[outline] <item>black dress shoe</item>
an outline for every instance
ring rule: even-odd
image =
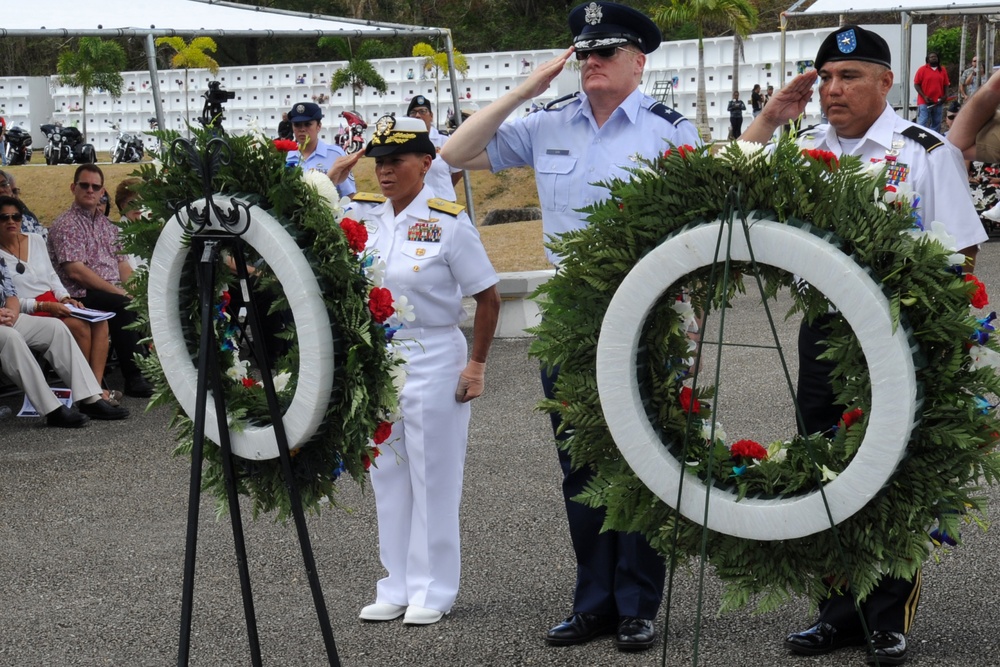
[[[654,625],[651,620],[632,617],[623,617],[618,626],[616,637],[616,645],[620,651],[643,651],[653,646],[656,636]]]
[[[51,412],[46,415],[46,425],[50,427],[65,428],[78,428],[86,425],[89,421],[89,417],[75,410],[72,410],[61,404],[57,409]]]
[[[549,630],[546,636],[546,642],[553,646],[565,646],[585,643],[599,636],[610,634],[614,632],[618,624],[617,618],[612,616],[604,616],[593,614],[575,612],[565,620]]]
[[[154,387],[144,377],[140,376],[130,379],[126,379],[124,389],[125,395],[137,398],[148,398],[153,395]]]
[[[859,634],[846,634],[828,623],[819,621],[812,627],[802,632],[788,635],[784,643],[785,647],[795,653],[806,655],[816,655],[828,653],[849,646],[859,646],[865,644],[864,636]]]
[[[78,403],[77,408],[83,414],[95,420],[120,420],[129,417],[129,412],[126,408],[118,406],[112,406],[106,399],[100,399],[91,403]]]
[[[905,637],[902,633],[887,631],[877,631],[872,634],[872,646],[874,650],[874,656],[869,653],[868,664],[876,664],[875,656],[877,656],[879,665],[902,665],[906,660],[907,649]]]

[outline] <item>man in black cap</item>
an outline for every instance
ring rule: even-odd
[[[798,139],[800,145],[858,157],[865,163],[886,163],[890,185],[906,185],[920,197],[918,211],[923,222],[942,221],[972,268],[979,244],[987,239],[969,196],[964,167],[958,150],[942,141],[940,136],[898,116],[885,100],[893,82],[888,44],[877,34],[857,26],[843,26],[827,37],[820,47],[815,60],[816,69],[801,74],[775,94],[740,139],[765,144],[777,128],[800,116],[811,99],[813,83],[819,78],[820,106],[829,123],[806,129]],[[870,595],[859,603],[860,613],[856,610],[854,596],[848,588],[835,592],[820,605],[818,622],[805,631],[788,635],[784,645],[796,654],[815,655],[865,643],[865,628],[871,635],[873,652],[881,665],[903,664],[907,654],[905,634],[909,629],[920,599],[920,572],[912,581],[884,575]],[[837,404],[829,377],[834,363],[817,358],[825,349],[827,315],[800,327],[797,399],[805,434],[825,432],[838,424],[845,409]]]
[[[437,197],[452,202],[456,201],[455,185],[463,178],[462,170],[449,165],[442,159],[433,160],[431,166],[425,178],[425,182],[431,189]],[[429,99],[422,95],[416,95],[410,100],[406,116],[419,119],[424,122],[429,133],[429,137],[439,154],[447,138],[439,132],[433,121],[434,117]]]
[[[535,170],[545,236],[556,236],[587,225],[579,209],[608,197],[608,191],[597,182],[632,178],[627,169],[638,166],[638,157],[654,158],[672,146],[700,144],[697,129],[680,114],[638,91],[647,54],[658,48],[662,36],[654,23],[639,11],[611,2],[590,2],[572,9],[569,20],[575,43],[560,56],[536,68],[521,85],[465,120],[441,151],[450,165],[467,169],[490,169],[495,172],[509,167],[530,166]],[[577,578],[572,615],[548,631],[546,639],[551,646],[579,644],[603,635],[615,634],[619,650],[646,650],[656,642],[653,624],[663,593],[665,563],[641,535],[601,531],[604,513],[573,501],[592,477],[589,468],[573,469],[567,452],[558,448],[563,474],[563,491],[577,565]],[[579,63],[583,91],[544,106],[543,110],[505,124],[510,115],[547,89],[574,54]],[[546,397],[555,397],[558,369],[543,369],[542,380]],[[557,415],[551,416],[557,439],[565,438]],[[547,250],[550,260],[557,265],[560,258]]]
[[[288,152],[287,159],[290,164],[298,164],[304,171],[317,170],[331,175],[340,196],[352,197],[357,190],[351,168],[360,159],[360,155],[348,156],[342,148],[334,144],[329,144],[318,138],[322,125],[323,114],[319,105],[311,102],[302,102],[294,105],[287,115],[291,122],[295,140],[299,146],[299,150]],[[343,168],[347,162],[351,162],[345,172]]]

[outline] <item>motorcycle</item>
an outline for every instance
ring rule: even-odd
[[[113,164],[124,163],[131,163],[140,162],[144,155],[144,141],[137,135],[130,134],[121,130],[118,124],[112,124],[111,127],[118,132],[115,149],[111,152],[111,160]]]
[[[340,128],[335,138],[336,143],[349,155],[364,150],[365,146],[364,132],[367,128],[367,125],[358,113],[351,111],[343,111],[338,115],[345,120],[347,125]]]
[[[17,126],[12,126],[7,131],[5,135],[5,154],[7,164],[13,166],[22,165],[30,162],[33,152],[31,147],[32,139],[30,133]]]
[[[59,123],[42,125],[40,129],[49,138],[44,150],[46,165],[96,163],[96,152],[92,144],[84,143],[81,131],[74,127],[62,127]]]

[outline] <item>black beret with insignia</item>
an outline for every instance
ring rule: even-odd
[[[823,41],[817,53],[814,65],[817,70],[821,69],[826,62],[843,61],[864,61],[883,65],[891,69],[891,55],[888,45],[884,39],[876,33],[857,26],[841,26]]]
[[[423,107],[431,111],[431,104],[425,96],[421,95],[415,95],[410,102],[407,111],[408,116],[416,107]]]
[[[624,45],[630,43],[639,47],[643,53],[650,53],[658,48],[662,39],[661,32],[648,16],[632,8],[612,2],[595,2],[580,5],[573,9],[569,16],[569,26],[574,37],[574,45],[577,52],[582,52]]]

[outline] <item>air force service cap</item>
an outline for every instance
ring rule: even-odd
[[[592,2],[576,6],[569,15],[569,25],[574,38],[575,51],[583,52],[631,44],[638,46],[643,53],[650,53],[658,48],[662,39],[661,32],[649,17],[635,9],[612,2]]]
[[[302,102],[294,105],[288,113],[288,118],[292,123],[301,122],[306,122],[314,120],[319,120],[323,118],[323,114],[319,105],[311,102]]]
[[[857,26],[850,25],[841,27],[824,39],[817,53],[814,64],[817,70],[821,69],[826,62],[843,61],[862,61],[876,63],[891,69],[891,56],[889,48],[885,40],[876,33]]]
[[[432,159],[436,156],[436,148],[431,141],[426,124],[421,119],[405,117],[396,118],[392,115],[384,115],[375,122],[375,131],[365,150],[365,157],[380,157],[397,154],[410,153],[419,153],[431,155]]]

